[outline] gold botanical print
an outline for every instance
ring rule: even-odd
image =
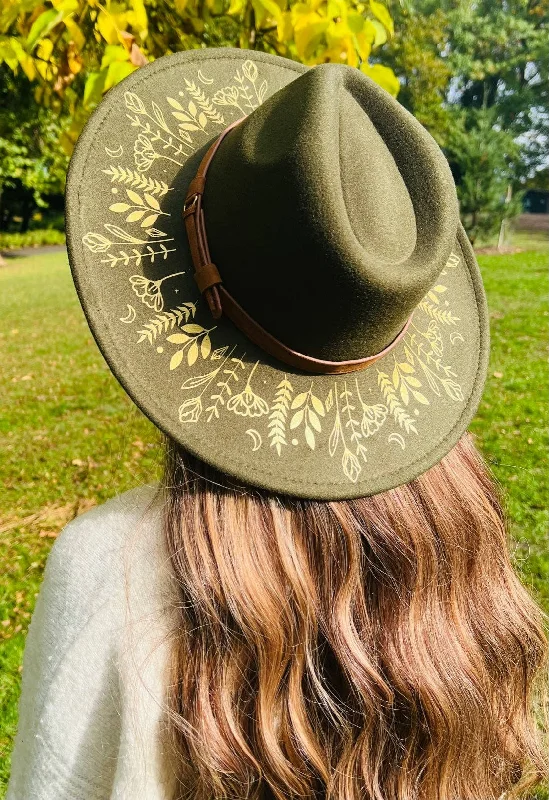
[[[217,124],[222,126],[226,125],[224,116],[214,108],[212,101],[205,95],[204,91],[197,86],[195,82],[185,79],[186,91],[198,106],[208,119]],[[184,92],[178,92],[182,96]],[[212,83],[213,79],[207,82]]]
[[[162,311],[164,306],[164,301],[161,292],[161,284],[165,281],[176,276],[186,274],[182,271],[164,277],[160,279],[156,280],[147,279],[145,276],[139,275],[130,276],[129,280],[133,290],[137,296],[141,299],[144,304],[158,312]]]
[[[291,404],[291,409],[295,412],[291,418],[289,426],[291,430],[297,430],[303,423],[305,441],[310,448],[314,450],[316,445],[315,430],[318,434],[322,430],[320,418],[325,416],[325,411],[323,403],[313,392],[313,382],[311,382],[308,392],[302,392],[295,396]]]
[[[165,181],[146,176],[130,168],[110,165],[108,169],[104,169],[101,171],[111,177],[111,183],[121,183],[135,190],[138,190],[162,197],[172,190]]]
[[[139,221],[142,228],[149,228],[155,224],[159,216],[171,216],[169,213],[162,211],[157,198],[150,194],[145,192],[142,198],[138,193],[131,189],[126,189],[126,193],[131,203],[121,202],[113,203],[108,210],[118,213],[123,213],[130,212],[126,219],[127,224]]]
[[[242,416],[258,417],[269,412],[269,407],[266,401],[252,390],[251,385],[251,379],[259,363],[257,360],[249,375],[244,389],[239,393],[232,396],[227,402],[226,407],[228,411],[232,411],[236,414]]]
[[[260,391],[261,361],[247,363],[239,347],[215,340],[220,335],[217,326],[207,327],[206,308],[199,295],[164,310],[163,281],[185,274],[181,270],[155,280],[136,273],[128,278],[134,293],[155,315],[142,315],[136,326],[135,344],[146,343],[164,357],[166,374],[181,375],[178,417],[181,425],[214,425],[222,418],[232,414],[239,435],[249,443],[250,452],[282,460],[292,449],[289,445],[319,454],[338,466],[346,480],[355,484],[363,473],[370,448],[380,435],[391,445],[405,450],[408,436],[418,436],[419,411],[443,398],[462,403],[463,391],[449,357],[450,347],[465,341],[458,327],[460,320],[451,306],[449,287],[439,282],[420,301],[401,346],[368,372],[378,379],[367,389],[361,388],[360,376],[336,378],[326,395],[315,377],[286,374],[274,385]],[[126,196],[108,206],[110,215],[124,215],[125,228],[106,221],[101,231],[89,231],[83,238],[83,245],[92,253],[101,255],[97,263],[114,267],[149,263],[167,258],[175,238],[161,229],[173,222],[160,203],[173,189],[162,176],[168,168],[166,161],[182,167],[188,156],[237,116],[249,114],[266,98],[268,86],[255,63],[248,59],[237,69],[228,85],[212,92],[213,79],[200,70],[163,101],[144,101],[134,92],[124,93],[126,115],[135,131],[133,146],[135,167],[112,165],[102,171],[112,193]],[[128,313],[118,319],[130,328],[137,320],[136,308],[127,303]],[[451,252],[441,276],[459,267],[460,255]],[[108,153],[112,160],[124,156],[114,146]],[[255,427],[247,427],[238,418],[253,419]]]
[[[213,95],[213,102],[220,106],[232,106],[238,109],[241,114],[245,116],[258,107],[264,100],[267,90],[267,81],[263,80],[258,86],[258,68],[251,60],[247,60],[242,66],[242,74],[238,68],[233,78],[234,83],[219,90]]]
[[[166,341],[183,346],[172,355],[170,362],[170,370],[176,369],[181,363],[186,353],[188,366],[192,366],[197,360],[200,355],[203,360],[207,360],[211,352],[211,341],[210,334],[216,327],[207,328],[195,323],[191,323],[181,326],[181,333],[173,334],[166,337]]]
[[[271,442],[271,447],[275,448],[280,457],[283,447],[287,445],[286,434],[286,424],[293,392],[293,386],[285,374],[283,379],[277,386],[274,400],[269,417],[269,421],[268,425]]]
[[[359,423],[354,414],[356,407],[353,401],[353,395],[345,380],[342,392],[336,380],[333,394],[335,414],[334,422],[328,442],[328,450],[331,457],[335,457],[337,450],[341,449],[341,462],[343,473],[351,482],[356,483],[362,471],[362,466],[360,460],[367,461],[366,448],[362,442],[363,435]]]
[[[152,345],[156,340],[159,335],[163,334],[177,326],[185,323],[196,314],[196,304],[191,302],[186,302],[161,315],[157,315],[146,323],[141,330],[137,330],[140,337],[136,342],[139,343],[146,340]]]

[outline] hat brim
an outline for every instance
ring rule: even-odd
[[[196,286],[181,213],[186,188],[206,147],[221,130],[309,68],[297,63],[262,53],[224,48],[188,51],[160,59],[132,74],[106,95],[81,134],[71,161],[66,190],[66,225],[69,259],[78,295],[96,342],[121,385],[152,422],[193,454],[240,481],[280,493],[313,499],[332,500],[371,495],[409,481],[439,461],[457,442],[477,410],[486,377],[489,352],[489,330],[485,294],[474,253],[461,224],[456,232],[455,246],[434,287],[418,305],[406,336],[388,355],[362,371],[332,376],[302,373],[270,357],[252,343],[228,319],[213,320]],[[241,233],[244,246],[247,228],[243,219]],[[329,304],[322,312],[330,325]]]

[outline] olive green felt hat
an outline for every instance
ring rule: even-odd
[[[329,500],[370,495],[407,482],[439,461],[460,438],[478,407],[487,371],[489,336],[485,296],[476,259],[459,220],[456,191],[447,162],[431,135],[395,100],[357,69],[331,63],[312,67],[262,53],[225,48],[189,51],[165,57],[138,70],[106,94],[80,137],[70,164],[66,195],[66,227],[70,262],[76,287],[93,334],[109,366],[136,404],[158,427],[198,457],[243,482],[290,495]],[[206,151],[229,125],[242,118],[223,138],[209,166],[202,199],[210,255],[228,292],[259,325],[286,346],[311,358],[332,362],[351,361],[376,355],[398,340],[381,358],[357,370],[329,373],[298,368],[269,354],[224,314],[215,319],[197,284],[182,212],[188,188]]]

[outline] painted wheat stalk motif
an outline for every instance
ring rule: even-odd
[[[195,315],[196,310],[196,306],[193,302],[188,302],[165,313],[157,315],[144,325],[143,329],[138,331],[139,337],[138,344],[146,339],[152,345],[158,336],[167,332],[176,326],[186,322]]]
[[[111,183],[115,182],[124,184],[134,189],[138,189],[146,192],[152,195],[163,196],[172,189],[165,182],[145,176],[136,171],[126,167],[109,165],[109,168],[101,171],[111,177]]]
[[[401,404],[389,376],[384,372],[378,370],[378,383],[390,413],[398,423],[400,427],[405,429],[407,433],[413,432],[417,434],[417,430],[415,426],[415,421],[405,410]]]
[[[212,102],[198,86],[192,81],[185,79],[186,89],[189,94],[198,106],[210,120],[220,125],[225,125],[225,120],[223,115],[216,110]]]
[[[271,447],[275,447],[278,455],[280,456],[283,446],[287,446],[286,435],[286,423],[293,391],[293,387],[291,383],[285,375],[283,380],[278,384],[268,423],[269,433],[269,437],[271,440]]]

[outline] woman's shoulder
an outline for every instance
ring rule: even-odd
[[[65,526],[56,539],[50,552],[48,563],[59,561],[65,563],[74,559],[84,561],[95,561],[100,557],[110,555],[125,543],[137,526],[146,526],[149,532],[159,528],[162,503],[162,493],[159,483],[137,486],[123,493],[117,495],[76,517]]]
[[[113,616],[130,592],[136,605],[152,600],[151,591],[157,596],[166,582],[169,566],[162,530],[163,495],[159,483],[139,486],[116,496],[78,516],[66,525],[56,539],[48,556],[41,591],[43,599],[49,598],[49,607],[69,614],[72,624],[77,623],[79,615],[86,619],[91,608],[107,603]]]

